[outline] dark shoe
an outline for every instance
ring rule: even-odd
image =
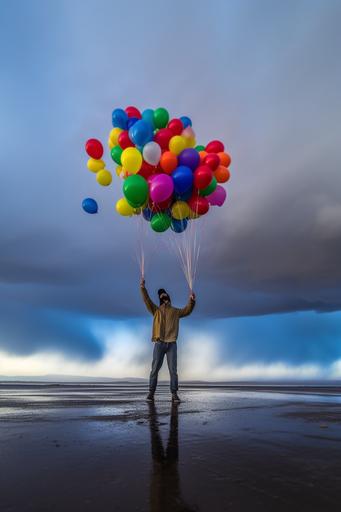
[[[180,403],[181,401],[177,393],[175,392],[176,393],[172,393],[172,402],[175,403]]]
[[[153,392],[149,392],[149,393],[146,398],[146,401],[151,402],[155,401],[154,400],[154,394]]]

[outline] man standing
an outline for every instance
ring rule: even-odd
[[[158,374],[162,366],[164,357],[166,354],[168,367],[170,375],[170,386],[173,402],[180,402],[177,392],[178,388],[177,361],[177,341],[179,326],[179,319],[186,316],[190,315],[195,305],[195,293],[190,294],[189,301],[185,307],[181,309],[172,306],[169,294],[163,289],[158,290],[160,306],[155,305],[149,296],[145,284],[145,280],[141,279],[141,288],[142,296],[148,310],[153,316],[152,342],[154,342],[153,358],[149,384],[149,393],[147,397],[147,401],[153,401],[157,384]]]

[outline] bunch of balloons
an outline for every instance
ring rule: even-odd
[[[205,145],[197,145],[191,119],[186,116],[171,119],[166,108],[146,109],[141,113],[136,107],[130,106],[125,109],[117,108],[112,112],[112,121],[113,127],[109,135],[108,143],[112,159],[117,164],[116,173],[123,181],[123,196],[116,202],[116,211],[123,216],[143,215],[144,219],[150,223],[152,229],[157,232],[162,232],[170,228],[176,233],[180,233],[186,229],[188,222],[208,213],[211,206],[222,206],[226,198],[226,192],[222,184],[228,181],[230,177],[229,167],[231,160],[221,141],[213,140]],[[90,158],[87,164],[88,169],[96,174],[96,181],[103,186],[108,186],[112,181],[112,173],[105,168],[105,163],[102,159],[103,147],[99,140],[91,139],[86,142],[86,151]],[[95,200],[88,198],[83,201],[83,209],[89,213],[96,213],[98,208]]]

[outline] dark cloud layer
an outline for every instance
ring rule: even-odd
[[[299,314],[274,315],[263,317],[234,318],[216,321],[213,328],[216,335],[224,340],[220,345],[222,359],[237,365],[251,363],[266,364],[275,361],[284,361],[289,365],[316,364],[326,367],[341,358],[341,331],[340,316],[324,314],[318,315],[307,312]]]
[[[70,314],[63,311],[52,311],[43,307],[36,309],[26,305],[8,303],[1,306],[0,315],[1,330],[0,337],[0,346],[8,352],[20,355],[28,355],[42,350],[46,352],[53,351],[60,351],[71,357],[85,360],[89,359],[94,360],[101,358],[104,352],[102,344],[91,331],[91,325],[82,315]]]

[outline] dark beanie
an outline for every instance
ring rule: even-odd
[[[165,289],[162,288],[158,290],[158,292],[159,298],[162,293],[166,293],[168,296],[168,294]]]

